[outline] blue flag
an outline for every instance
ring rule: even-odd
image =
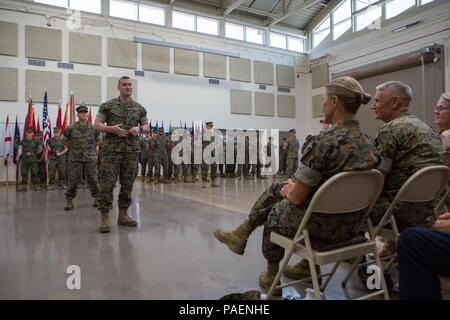
[[[17,114],[16,116],[15,130],[14,136],[14,140],[13,157],[13,161],[16,165],[17,164],[16,157],[19,146],[18,145],[20,141],[20,133],[18,124],[17,119]]]
[[[162,120],[162,126],[161,126],[163,129],[163,136],[165,136],[164,124]]]
[[[159,136],[158,121],[157,119],[156,123],[156,127],[155,128],[157,136]]]

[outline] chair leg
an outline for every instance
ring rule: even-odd
[[[384,274],[382,267],[380,258],[377,250],[376,245],[374,245],[374,251],[373,249],[375,260],[375,262],[380,271],[380,278],[382,290],[384,291],[384,298],[385,300],[389,300],[390,299],[388,289],[385,281]]]
[[[315,294],[315,298],[318,300],[321,300],[320,289],[320,288],[316,271],[315,266],[314,259],[310,259],[312,260],[308,260],[311,274],[311,277]]]
[[[329,282],[335,273],[337,269],[341,262],[342,261],[338,261],[334,266],[332,270],[328,276],[325,282],[320,289],[323,292],[327,286]]]
[[[267,295],[267,299],[268,301],[273,294],[273,293],[276,287],[277,286],[282,274],[288,263],[293,253],[293,250],[290,250],[286,256],[283,260],[278,272],[271,286]]]
[[[362,259],[363,255],[360,255],[353,264],[352,267],[347,276],[341,284],[341,286],[345,287],[348,281],[360,263]]]

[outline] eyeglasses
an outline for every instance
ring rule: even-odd
[[[435,109],[435,111],[439,111],[440,112],[444,110],[450,110],[450,107],[442,106],[436,106]]]

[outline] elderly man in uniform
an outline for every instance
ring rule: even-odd
[[[38,163],[37,154],[42,152],[42,145],[38,139],[33,137],[33,129],[29,127],[25,129],[26,135],[24,139],[21,141],[19,143],[18,151],[16,157],[16,162],[18,162],[21,155],[23,155],[20,164],[21,164],[22,186],[21,191],[26,191],[28,182],[28,170],[31,169],[31,180],[33,184],[32,190],[40,190],[38,178]]]
[[[50,148],[49,173],[50,179],[48,189],[50,190],[54,189],[55,180],[55,176],[57,168],[59,169],[59,185],[62,189],[66,182],[66,154],[69,148],[63,144],[60,135],[60,130],[58,127],[54,127],[54,137],[51,138],[49,142]]]
[[[424,167],[442,164],[442,146],[438,135],[433,131],[431,127],[408,111],[409,104],[412,99],[412,91],[410,87],[400,81],[391,81],[378,86],[374,100],[371,107],[375,114],[375,118],[381,120],[385,123],[379,130],[375,140],[375,144],[381,155],[382,159],[379,169],[385,176],[384,188],[371,213],[371,219],[374,224],[378,223],[404,182],[416,172]],[[432,212],[433,203],[412,203],[402,202],[394,210],[394,215],[398,226],[415,226],[424,224]],[[379,254],[383,256],[395,250],[395,243],[387,241]]]
[[[289,132],[289,136],[287,140],[287,174],[288,178],[292,178],[294,175],[298,167],[298,157],[299,145],[299,141],[296,137],[296,130],[294,129],[290,129]]]
[[[98,205],[97,196],[99,191],[98,182],[97,152],[96,147],[101,144],[101,136],[99,132],[95,131],[93,125],[88,122],[88,109],[85,105],[81,105],[76,108],[78,121],[70,125],[64,130],[61,142],[69,148],[68,165],[70,169],[68,175],[68,184],[66,194],[67,203],[64,209],[69,210],[74,209],[73,200],[76,196],[78,186],[81,182],[83,170],[84,171],[86,180],[92,196],[94,199],[94,207]]]
[[[131,196],[133,186],[138,168],[138,154],[140,150],[139,133],[149,133],[149,125],[147,117],[147,111],[142,105],[131,99],[133,89],[131,79],[126,76],[122,76],[118,82],[118,89],[120,93],[119,97],[109,100],[101,105],[96,117],[94,126],[97,131],[106,133],[104,143],[102,162],[102,177],[100,183],[100,189],[98,203],[98,208],[101,214],[101,219],[99,229],[101,233],[109,232],[109,211],[112,207],[113,193],[118,175],[121,186],[118,199],[119,214],[117,222],[118,224],[132,227],[138,224],[128,216],[127,211],[130,206],[132,201]]]
[[[211,142],[207,141],[208,140],[203,140],[202,146],[202,150],[203,158],[202,156],[203,162],[201,167],[202,173],[202,188],[206,188],[207,187],[208,177],[208,173],[210,167],[211,169],[210,173],[211,181],[211,186],[214,187],[219,187],[216,180],[217,178],[217,164],[218,163],[214,162],[211,164],[206,164],[205,160],[205,156],[204,152],[206,147],[210,144],[215,142],[215,137],[211,135]],[[213,123],[212,121],[208,121],[207,123],[206,121],[206,131],[204,132],[208,132],[212,133],[213,131]],[[213,150],[211,154],[212,157],[215,157],[215,150]]]

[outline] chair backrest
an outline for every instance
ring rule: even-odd
[[[367,208],[366,214],[370,211],[378,198],[382,190],[384,182],[384,178],[380,171],[373,169],[371,170],[344,172],[335,175],[326,181],[316,192],[312,198],[302,221],[297,231],[296,238],[299,236],[306,226],[312,213],[317,213],[336,214],[354,212]]]

